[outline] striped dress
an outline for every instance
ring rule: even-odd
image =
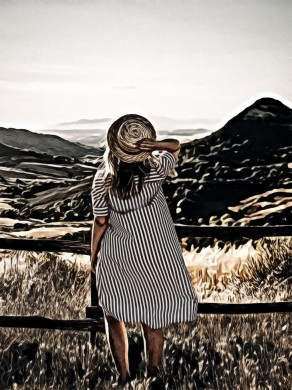
[[[101,174],[101,169],[97,170],[93,183],[91,192],[93,211],[94,216],[109,216],[108,225],[100,244],[100,249],[97,256],[96,281],[99,303],[105,314],[110,315],[121,321],[130,323],[143,322],[152,328],[162,328],[172,323],[194,321],[197,314],[198,300],[185,264],[178,238],[162,187],[162,183],[176,163],[176,159],[169,151],[153,151],[149,159],[151,169],[145,178],[141,192],[128,199],[122,200],[113,195],[110,189],[110,177],[103,181]],[[138,184],[138,175],[133,178]],[[106,199],[106,190],[109,195]]]

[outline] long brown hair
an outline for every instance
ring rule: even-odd
[[[105,139],[103,139],[101,144],[105,144],[105,151],[102,157],[102,161],[98,168],[100,169],[104,169],[104,180],[111,176],[111,188],[113,193],[117,196],[122,199],[126,199],[140,192],[142,189],[145,177],[150,170],[153,165],[152,165],[151,161],[156,158],[150,154],[148,158],[143,161],[135,162],[128,163],[121,160],[113,154],[109,148],[107,143]],[[137,186],[134,179],[134,175],[138,175],[139,180]]]

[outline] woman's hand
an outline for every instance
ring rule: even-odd
[[[95,275],[96,273],[97,257],[97,254],[92,254],[91,259],[91,273],[92,271]]]
[[[136,143],[137,148],[143,151],[149,151],[151,152],[155,150],[166,150],[172,153],[173,152],[177,150],[180,146],[180,142],[178,140],[174,139],[166,139],[159,141],[153,140],[149,138],[145,138],[140,140]]]
[[[150,138],[144,138],[136,142],[136,145],[138,149],[144,151],[148,151],[153,152],[151,151],[158,150],[159,148],[159,141],[154,140]]]

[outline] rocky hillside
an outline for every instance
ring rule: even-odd
[[[20,221],[31,224],[33,218],[33,226],[44,222],[63,220],[84,221],[90,214],[89,208],[90,198],[88,188],[90,188],[90,181],[95,171],[102,152],[100,149],[88,147],[70,142],[55,136],[34,133],[27,130],[9,129],[0,128],[0,231],[9,231],[17,225],[25,226]],[[84,201],[87,205],[86,210],[81,207]],[[74,207],[80,211],[78,215],[73,211]],[[15,221],[14,226],[11,221]]]
[[[292,110],[279,101],[271,98],[263,98],[255,102],[225,124],[222,128],[203,139],[193,141],[182,146],[178,162],[170,178],[165,184],[165,188],[173,218],[176,222],[193,224],[244,225],[291,224],[292,160]]]

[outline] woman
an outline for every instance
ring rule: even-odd
[[[174,322],[192,321],[196,318],[198,301],[185,265],[178,238],[162,187],[163,182],[177,161],[180,148],[180,142],[174,138],[156,142],[156,133],[151,123],[143,116],[128,114],[118,119],[111,126],[107,135],[107,148],[104,155],[104,161],[97,171],[92,186],[92,199],[94,219],[92,235],[92,251],[91,258],[92,270],[96,275],[96,285],[98,293],[99,303],[104,312],[106,332],[111,351],[120,378],[114,386],[123,385],[132,379],[129,369],[127,333],[124,322],[141,323],[144,340],[147,376],[156,376],[160,369],[163,347],[163,327]]]

